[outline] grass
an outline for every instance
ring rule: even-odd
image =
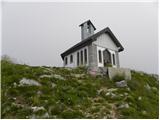
[[[137,118],[141,119],[152,118],[158,118],[158,112],[159,93],[158,81],[152,76],[148,74],[144,73],[143,74],[132,70],[132,80],[126,82],[130,90],[127,89],[127,87],[123,88],[116,88],[115,82],[125,79],[123,76],[116,76],[113,80],[109,80],[107,77],[99,76],[93,77],[87,74],[87,70],[85,67],[81,67],[73,69],[60,68],[56,67],[33,67],[25,65],[16,64],[6,60],[1,60],[1,69],[2,70],[1,77],[2,88],[1,93],[2,100],[1,109],[1,118],[25,118],[32,118],[33,114],[37,118],[42,118],[43,114],[48,113],[50,118],[101,118],[110,118],[111,112],[113,110],[112,106],[120,105],[125,102],[129,104],[129,108],[118,109],[114,111],[116,115],[116,118]],[[35,80],[41,84],[41,86],[19,86],[19,83],[22,78],[26,78]],[[46,75],[54,75],[54,74],[62,76],[66,80],[60,80],[54,77],[48,78],[40,78],[40,76],[45,74]],[[109,89],[116,89],[118,90],[111,92],[117,96],[113,97],[111,95],[107,96],[106,95]],[[38,111],[34,113],[31,107],[36,107],[44,107],[44,110]],[[76,77],[77,74],[83,76],[79,77]],[[151,88],[149,89],[145,86],[147,85]],[[140,96],[142,100],[137,100]],[[51,87],[53,83],[55,86]],[[102,90],[99,92],[97,91]]]

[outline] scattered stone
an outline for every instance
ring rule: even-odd
[[[119,94],[120,98],[121,97],[125,96],[123,94]]]
[[[15,82],[13,84],[15,88],[17,85],[17,83]]]
[[[22,78],[20,81],[20,85],[18,86],[22,86],[26,85],[33,86],[31,85],[36,86],[40,86],[42,85],[38,82],[34,80],[30,79]]]
[[[42,95],[42,92],[40,91],[37,92],[38,95]]]
[[[138,100],[141,100],[143,98],[140,96],[139,95]]]
[[[109,92],[104,95],[108,96],[112,93]]]
[[[111,92],[117,91],[117,88],[111,88],[106,91]]]
[[[119,82],[116,82],[116,86],[119,87],[127,87],[127,82],[124,80],[123,80]]]
[[[41,74],[40,78],[50,78],[54,76],[52,75],[44,75],[46,74],[42,75]]]
[[[65,80],[65,78],[60,75],[56,74],[54,74],[53,77],[60,80]]]
[[[129,94],[125,92],[124,95],[127,96]]]
[[[115,98],[116,96],[116,94],[112,93],[111,94],[111,98]]]
[[[125,103],[121,104],[119,107],[118,105],[118,109],[126,108],[130,108],[129,107],[128,103]]]
[[[130,91],[130,89],[131,88],[127,87],[127,90]]]
[[[55,83],[51,83],[52,88],[53,88],[57,85]]]
[[[146,83],[145,88],[148,90],[152,89],[151,88],[148,83],[147,85]]]
[[[32,112],[36,112],[40,110],[45,110],[45,108],[43,107],[34,106],[36,107],[32,107],[30,108],[34,111]]]
[[[146,115],[148,113],[146,111],[142,111],[142,114]]]
[[[15,100],[16,100],[16,98],[12,98]]]

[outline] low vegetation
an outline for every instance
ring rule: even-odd
[[[28,118],[92,118],[97,118],[101,119],[106,118],[140,118],[158,118],[158,107],[159,95],[158,81],[154,76],[140,72],[132,71],[132,80],[127,81],[127,87],[120,88],[116,87],[115,82],[120,81],[124,77],[118,76],[114,80],[110,80],[104,76],[99,76],[93,77],[88,74],[86,69],[82,67],[73,69],[68,68],[48,67],[43,66],[39,67],[33,67],[26,65],[15,64],[10,61],[6,60],[2,60],[1,63],[1,104],[1,118],[11,119]],[[26,83],[29,81],[39,84]],[[27,79],[27,82],[23,81]]]

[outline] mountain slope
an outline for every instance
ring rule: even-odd
[[[127,81],[127,87],[117,87],[115,82],[123,79],[118,76],[113,81],[104,76],[99,76],[93,77],[88,74],[86,68],[81,68],[71,69],[52,67],[32,67],[27,65],[23,65],[15,64],[9,61],[3,60],[1,62],[1,99],[1,118],[101,118],[99,119],[106,118],[158,118],[158,103],[159,99],[158,94],[158,81],[154,76],[150,75],[140,72],[132,71],[132,80]]]

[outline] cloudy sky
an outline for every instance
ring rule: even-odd
[[[108,26],[113,32],[117,38],[125,48],[123,52],[120,53],[120,61],[121,67],[125,67],[138,70],[144,71],[150,73],[158,73],[158,6],[156,2],[129,2],[131,3],[122,2],[106,3],[86,3],[56,2],[42,2],[40,3],[36,2],[32,3],[26,2],[21,3],[15,2],[14,3],[8,2],[3,2],[2,5],[2,54],[6,54],[12,57],[17,59],[17,61],[25,63],[31,65],[41,65],[58,66],[62,66],[62,60],[60,54],[81,40],[79,24],[89,19],[90,19],[97,29],[96,32]]]

